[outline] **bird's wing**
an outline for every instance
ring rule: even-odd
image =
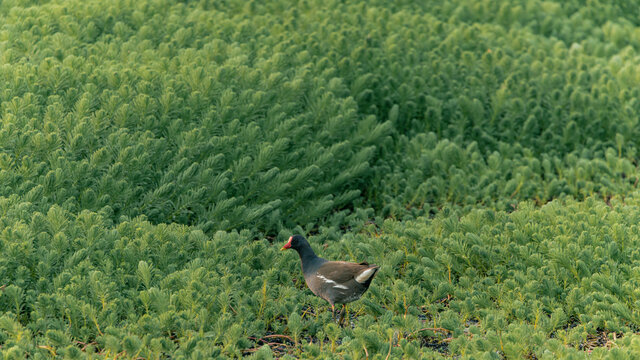
[[[322,264],[317,270],[317,274],[322,277],[338,284],[342,284],[354,279],[361,273],[367,269],[373,267],[368,264],[360,264],[338,261],[332,261]]]

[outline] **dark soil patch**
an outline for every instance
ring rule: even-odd
[[[589,352],[595,348],[602,347],[606,347],[607,349],[611,349],[617,339],[623,337],[623,333],[610,332],[604,331],[600,331],[596,334],[591,334],[587,335],[587,339],[578,345],[578,349]]]
[[[425,347],[435,351],[443,355],[448,355],[449,349],[449,343],[450,339],[441,339],[437,337],[423,336],[425,337],[420,337],[421,343],[421,347]]]

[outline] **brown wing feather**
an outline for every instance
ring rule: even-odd
[[[332,280],[339,284],[352,280],[361,272],[371,267],[368,263],[362,263],[358,264],[354,263],[338,261],[333,261],[325,263],[318,268],[317,273],[328,279]]]

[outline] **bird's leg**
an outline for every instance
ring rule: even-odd
[[[341,312],[339,323],[339,325],[342,325],[343,321],[345,317],[346,309],[346,304],[343,304],[343,306]]]
[[[334,304],[331,304],[332,312],[332,321],[335,321],[335,308]]]

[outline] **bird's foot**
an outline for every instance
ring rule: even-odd
[[[344,325],[343,323],[345,318],[346,310],[346,306],[343,305],[343,308],[341,309],[339,322],[337,323],[341,326],[344,327]]]

